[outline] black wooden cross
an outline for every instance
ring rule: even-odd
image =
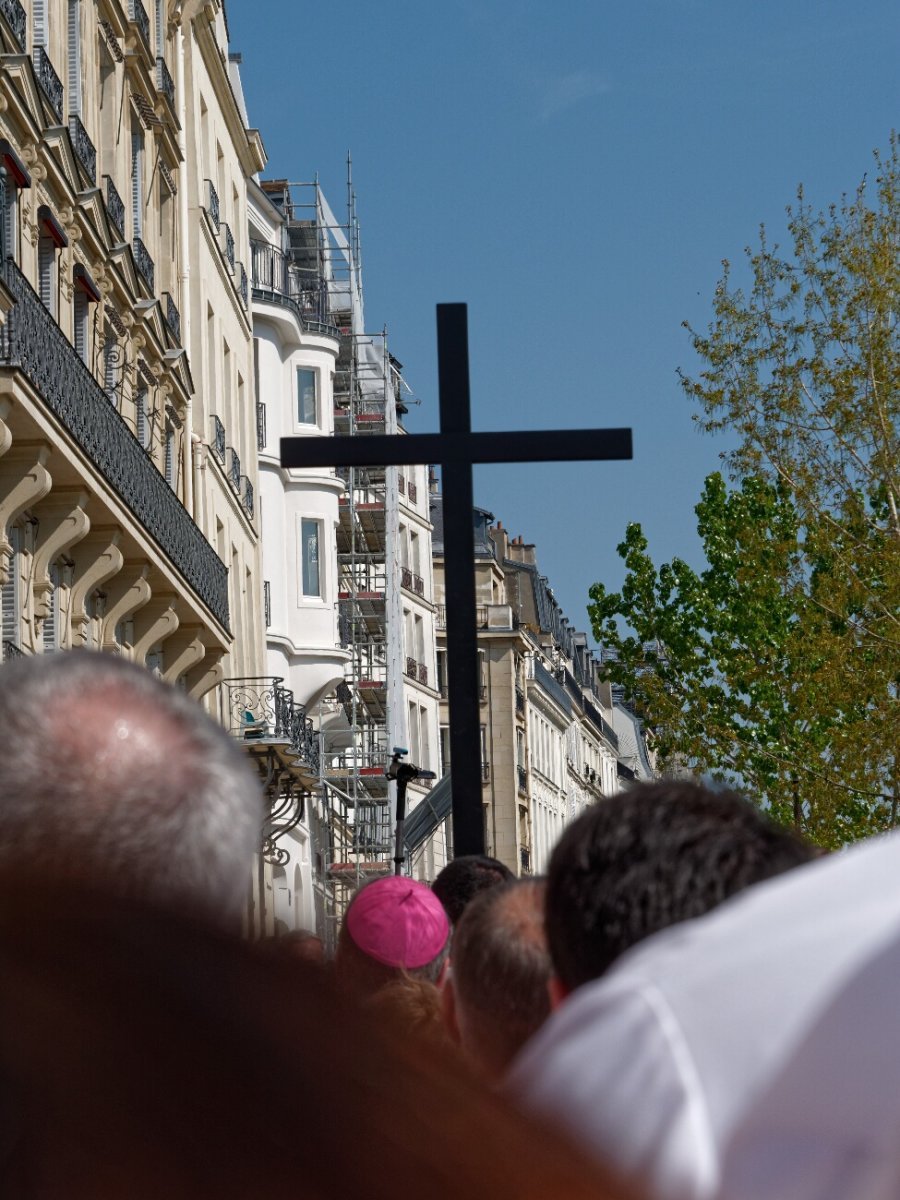
[[[444,564],[454,854],[458,855],[484,853],[484,848],[473,512],[473,464],[493,462],[624,460],[632,459],[632,440],[629,428],[534,431],[471,432],[467,319],[466,304],[438,304],[437,311],[440,434],[338,436],[327,439],[299,437],[281,438],[281,459],[283,468],[440,464],[443,496]]]

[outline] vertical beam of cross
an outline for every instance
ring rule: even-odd
[[[448,693],[450,708],[449,736],[453,803],[453,847],[455,856],[484,853],[484,819],[483,810],[474,554],[473,497],[473,472],[471,462],[441,462],[441,485],[443,509],[444,563]],[[437,313],[440,434],[471,433],[467,316],[466,304],[438,304]]]

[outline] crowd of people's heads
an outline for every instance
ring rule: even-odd
[[[841,1024],[860,997],[853,975],[868,953],[892,947],[900,921],[893,842],[801,871],[819,852],[734,793],[683,780],[641,785],[592,805],[565,829],[551,856],[547,878],[519,879],[496,857],[466,856],[448,862],[431,886],[396,873],[365,880],[345,907],[332,960],[319,933],[296,929],[252,947],[236,933],[262,817],[260,785],[229,738],[186,696],[119,659],[79,651],[0,667],[0,1038],[0,1191],[11,1197],[193,1196],[330,1195],[338,1160],[343,1188],[375,1197],[403,1191],[431,1196],[624,1197],[627,1189],[605,1172],[608,1161],[658,1200],[760,1200],[783,1195],[779,1163],[796,1173],[824,1161],[815,1138],[833,1127],[819,1100],[846,1077],[863,1089],[867,1071],[841,1059]],[[880,1112],[856,1138],[874,1146],[880,1174],[843,1164],[853,1200],[886,1200],[895,1193],[871,1180],[900,1179],[890,1129]],[[881,1028],[890,1023],[894,956],[878,957],[870,1016],[851,1043],[876,1072]],[[832,1195],[814,1183],[803,1200]]]

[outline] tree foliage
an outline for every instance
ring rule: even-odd
[[[703,430],[729,433],[734,446],[724,457],[732,487],[719,474],[708,478],[696,516],[709,567],[698,573],[679,560],[655,569],[639,526],[630,526],[620,548],[628,574],[619,594],[594,585],[590,610],[595,633],[618,657],[607,669],[637,703],[661,759],[736,778],[773,808],[827,844],[839,844],[897,821],[900,654],[900,158],[894,137],[873,181],[823,214],[814,212],[801,193],[788,214],[790,253],[784,256],[761,231],[759,247],[747,251],[748,285],[735,287],[727,261],[715,297],[708,332],[689,331],[702,370],[680,378]]]

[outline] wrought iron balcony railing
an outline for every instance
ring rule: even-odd
[[[257,444],[259,450],[265,450],[267,440],[266,419],[266,408],[265,403],[257,400],[256,407],[256,422]]]
[[[254,489],[250,479],[246,476],[241,476],[240,478],[243,485],[241,500],[242,505],[248,517],[252,520],[254,513]]]
[[[69,131],[75,155],[93,184],[96,180],[96,170],[97,152],[80,119],[76,114],[69,117]]]
[[[177,343],[181,345],[181,324],[179,311],[170,293],[165,292],[162,297],[165,302],[163,309],[164,318],[169,329]]]
[[[132,247],[136,269],[146,283],[151,293],[154,291],[155,266],[142,240],[136,236],[132,242]]]
[[[238,279],[237,288],[243,304],[246,309],[249,304],[249,293],[248,278],[246,270],[242,262],[236,263],[237,281]]]
[[[266,629],[271,626],[272,611],[271,602],[271,584],[269,580],[265,580],[263,584],[264,620]]]
[[[298,267],[278,248],[267,243],[251,240],[251,284],[260,299],[283,304],[291,308],[304,328],[311,332],[337,338],[341,335],[329,313],[326,282],[314,271]]]
[[[228,464],[228,476],[230,484],[237,494],[240,492],[241,468],[241,463],[240,458],[234,448],[230,447],[230,452]]]
[[[515,691],[515,707],[518,714],[524,714],[525,710],[525,693],[520,687],[516,686]]]
[[[140,0],[130,0],[129,9],[129,15],[130,19],[137,27],[148,49],[151,47],[151,41],[150,20],[147,12]]]
[[[174,81],[163,57],[157,57],[156,61],[157,75],[157,89],[168,101],[173,110],[175,109],[175,88]]]
[[[409,569],[403,566],[402,571],[401,583],[404,588],[415,593],[420,596],[424,596],[424,582],[423,578]]]
[[[216,230],[218,232],[220,228],[220,207],[218,194],[211,180],[205,180],[207,186],[206,211]]]
[[[222,685],[223,707],[223,722],[231,734],[247,745],[274,740],[286,743],[302,762],[308,765],[313,773],[318,774],[320,761],[318,734],[302,706],[295,704],[291,690],[283,686],[283,677],[249,677],[224,680]]]
[[[213,452],[220,462],[224,465],[226,453],[226,433],[225,426],[217,415],[213,414],[212,418],[213,424],[213,437],[211,443],[211,447]]]
[[[482,761],[481,766],[481,777],[483,782],[489,781],[490,777],[490,763]]]
[[[403,475],[399,473],[398,478],[398,490],[401,495],[405,495],[405,479]]]
[[[417,502],[417,488],[415,483],[411,480],[407,483],[407,493],[408,499],[411,505],[415,505]]]
[[[20,52],[25,53],[26,45],[27,15],[19,0],[0,0],[0,15],[5,21],[19,48]]]
[[[428,669],[426,664],[420,663],[418,665],[418,682],[423,685],[428,686]]]
[[[104,178],[106,185],[106,209],[108,217],[122,238],[124,238],[125,228],[125,207],[111,177],[107,174]]]
[[[16,301],[0,331],[0,366],[21,370],[91,463],[117,493],[195,593],[227,630],[229,621],[228,606],[227,569],[152,462],[132,432],[19,269],[10,259],[0,267],[0,274]]]
[[[1,648],[2,652],[0,655],[0,661],[9,661],[15,658],[27,657],[24,651],[14,641],[7,639],[3,639]]]
[[[233,234],[230,227],[227,222],[221,222],[221,230],[224,230],[223,243],[223,253],[233,273],[235,270],[235,246]]]
[[[37,81],[49,103],[60,125],[63,121],[63,114],[64,92],[63,85],[50,60],[49,56],[43,46],[35,46],[33,53],[33,62]]]
[[[531,874],[531,853],[529,848],[521,847],[520,850],[520,858],[521,870],[523,874]]]
[[[527,790],[527,772],[525,768],[521,766],[517,766],[517,781],[518,791],[524,794]]]

